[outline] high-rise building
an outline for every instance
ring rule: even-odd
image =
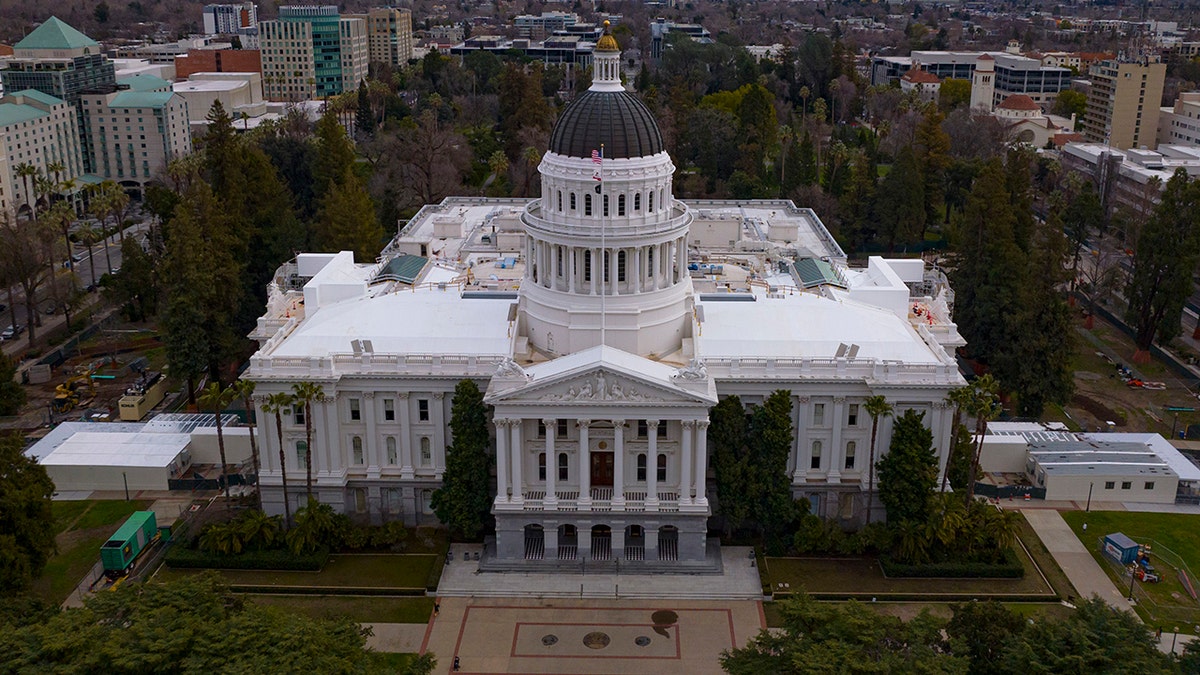
[[[107,94],[117,90],[114,65],[103,53],[98,43],[56,17],[51,17],[14,46],[14,55],[0,75],[4,90],[10,92],[32,89],[65,101],[75,107],[81,120],[84,115],[80,103],[82,94]],[[84,173],[93,171],[87,125],[80,122],[80,145],[83,150]]]
[[[387,7],[370,9],[366,14],[348,15],[348,18],[359,18],[365,20],[369,57],[369,61],[387,63],[394,66],[403,66],[412,58],[413,46],[412,16],[410,10]]]
[[[239,4],[210,4],[205,6],[203,10],[203,22],[205,35],[234,35],[253,28],[257,28],[258,22],[256,5],[252,1]]]
[[[32,208],[36,197],[33,184],[17,174],[17,167],[31,167],[41,174],[63,182],[83,175],[83,150],[80,143],[76,108],[64,100],[48,95],[37,90],[29,89],[8,94],[0,99],[0,137],[11,173],[0,186],[0,198],[8,203],[2,209],[7,213],[12,211],[25,212]]]
[[[1136,61],[1122,60],[1105,60],[1092,65],[1089,76],[1090,84],[1083,124],[1083,132],[1087,140],[1108,145],[1121,150],[1142,147],[1155,147],[1161,101],[1167,64],[1144,58]]]
[[[566,29],[579,23],[581,18],[575,13],[556,11],[550,11],[537,15],[520,15],[514,18],[513,23],[520,37],[532,39],[542,39],[547,36]]]
[[[354,89],[366,76],[369,63],[366,21],[360,18],[341,17],[336,6],[280,6],[278,20],[260,22],[260,40],[264,82],[267,98],[273,100],[299,101],[331,96]]]
[[[1200,91],[1179,93],[1173,106],[1161,108],[1157,140],[1159,144],[1178,144],[1195,146],[1200,145]]]

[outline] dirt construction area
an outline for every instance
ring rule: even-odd
[[[1097,317],[1092,329],[1086,329],[1081,319],[1076,325],[1076,354],[1073,361],[1075,392],[1069,404],[1063,407],[1068,425],[1089,431],[1108,430],[1123,432],[1156,432],[1169,437],[1174,426],[1177,434],[1192,424],[1200,424],[1200,412],[1169,412],[1168,407],[1200,409],[1194,388],[1157,358],[1145,364],[1133,364],[1131,358],[1135,350],[1134,342],[1117,328]],[[1051,410],[1047,409],[1047,417],[1054,417]]]

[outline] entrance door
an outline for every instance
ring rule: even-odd
[[[591,460],[591,485],[594,487],[609,487],[613,486],[614,480],[614,454],[611,452],[592,452],[590,456]]]

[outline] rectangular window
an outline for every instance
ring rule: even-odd
[[[567,438],[569,426],[567,419],[557,419],[557,438],[562,439]]]
[[[304,441],[296,441],[296,450],[297,464],[302,467],[304,467],[306,463],[307,454],[307,443]]]
[[[667,479],[667,459],[665,455],[660,455],[657,457],[656,480],[660,483],[665,483]]]
[[[360,399],[356,398],[349,398],[349,413],[351,421],[357,421],[361,420],[361,414]]]
[[[546,453],[538,453],[538,481],[545,481],[547,473],[546,464],[547,460],[546,457]]]
[[[385,421],[395,421],[395,407],[393,399],[384,399],[383,401],[384,417]]]
[[[820,440],[812,441],[811,450],[810,468],[816,470],[820,469],[821,465],[822,443]]]
[[[539,419],[537,422],[537,438],[545,438],[546,434],[546,429],[543,421]]]
[[[1121,489],[1123,490],[1127,490],[1131,489],[1132,484],[1131,481],[1123,481],[1121,484]]]
[[[823,426],[824,422],[825,403],[813,403],[813,417],[812,426]]]
[[[859,406],[856,404],[850,404],[848,407],[847,425],[851,427],[857,426]]]
[[[658,438],[663,439],[667,437],[667,427],[666,422],[660,421],[657,427],[657,434]]]
[[[637,420],[637,439],[644,439],[648,438],[648,425],[646,420]]]
[[[1106,481],[1103,487],[1107,490],[1111,490],[1115,488],[1115,482],[1113,481]]]
[[[367,490],[364,488],[354,488],[355,509],[357,513],[365,513],[367,509]]]
[[[845,469],[853,469],[855,465],[856,447],[856,441],[849,441],[846,443],[845,458]]]
[[[1144,489],[1147,490],[1153,490],[1154,488],[1155,483],[1152,481],[1147,481],[1144,485]]]
[[[645,482],[647,479],[647,456],[644,452],[637,455],[636,466],[636,480],[640,482]]]
[[[293,410],[294,413],[293,417],[295,425],[303,426],[305,423],[305,413],[303,405],[297,405]]]
[[[365,463],[363,440],[361,436],[352,436],[352,460],[354,464],[360,466]]]
[[[426,399],[418,399],[418,420],[422,422],[427,422],[430,420],[429,405],[429,401]]]

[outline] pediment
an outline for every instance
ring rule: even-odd
[[[524,370],[524,377],[505,376],[493,379],[485,400],[489,403],[619,404],[623,402],[702,405],[709,406],[716,403],[715,389],[705,373],[703,379],[695,377],[680,379],[674,367],[622,353],[618,359],[599,358],[586,363],[581,361],[540,364]]]

